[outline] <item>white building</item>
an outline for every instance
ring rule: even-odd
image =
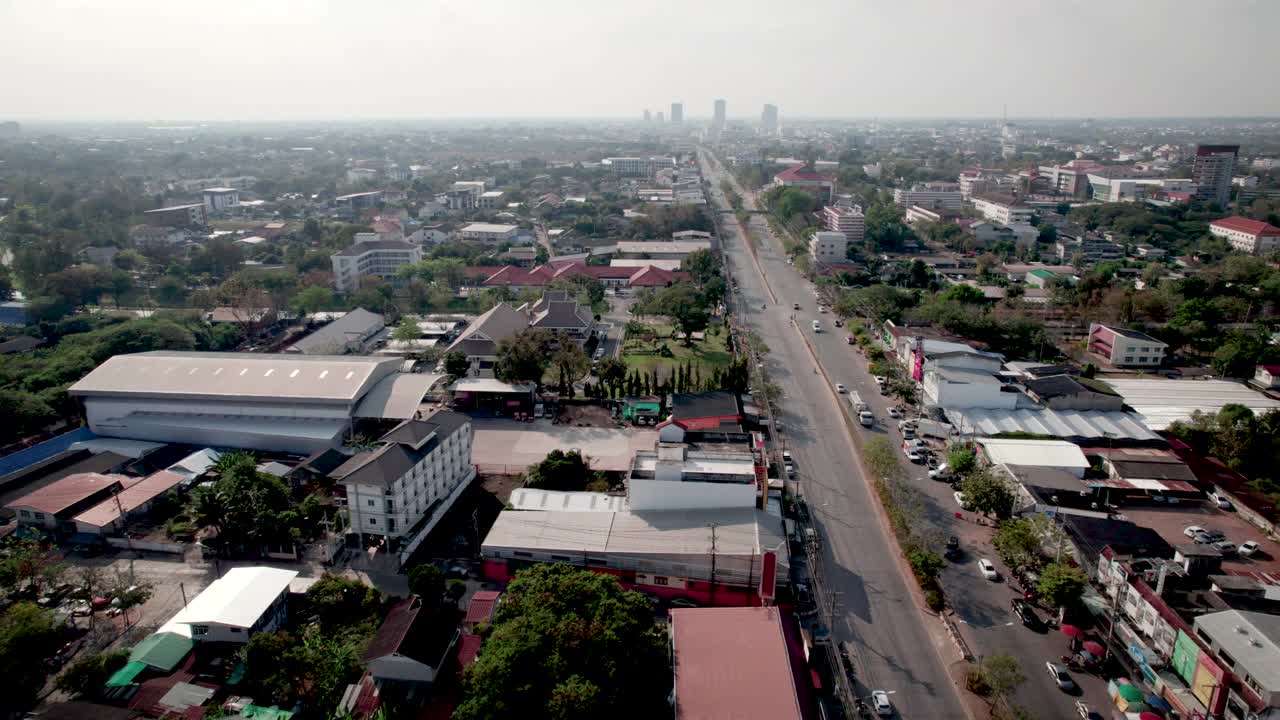
[[[487,191],[480,194],[475,205],[478,209],[493,210],[503,209],[506,203],[505,198],[505,193],[501,191]]]
[[[166,626],[184,625],[190,627],[190,637],[195,641],[246,643],[254,633],[272,631],[282,626],[287,616],[287,600],[290,583],[299,575],[296,571],[257,566],[231,568],[220,578],[215,580],[172,618]]]
[[[858,244],[863,241],[865,233],[865,218],[860,207],[856,206],[832,205],[824,208],[824,220],[827,230],[843,234],[848,243]]]
[[[422,261],[424,255],[421,247],[410,242],[394,240],[378,240],[369,242],[358,242],[350,247],[331,256],[336,289],[340,293],[348,293],[359,287],[359,279],[363,276],[371,276],[394,282],[398,280],[398,271],[402,266]]]
[[[369,168],[357,167],[347,169],[346,174],[346,182],[349,184],[359,184],[376,181],[378,177],[377,170]]]
[[[661,170],[674,168],[674,159],[669,157],[651,157],[647,158],[633,157],[611,157],[602,159],[602,164],[612,170],[615,175],[623,177],[652,177]]]
[[[915,185],[910,189],[894,189],[894,203],[901,208],[916,206],[932,209],[957,210],[961,209],[963,199],[958,183],[927,183]]]
[[[1235,250],[1254,255],[1266,254],[1280,245],[1280,228],[1265,222],[1235,216],[1212,221],[1210,225],[1210,234],[1226,239]]]
[[[1076,444],[1061,440],[1045,440],[986,438],[977,438],[976,442],[980,446],[982,457],[992,465],[1007,465],[1040,467],[1053,469],[1068,473],[1077,478],[1083,478],[1090,465],[1083,450]]]
[[[228,187],[213,187],[202,190],[202,198],[205,208],[208,213],[218,212],[240,204],[239,190]]]
[[[848,239],[844,233],[829,231],[819,231],[812,235],[809,242],[809,249],[814,261],[822,263],[842,263],[847,261],[847,253]]]
[[[1193,181],[1197,184],[1196,198],[1208,202],[1215,202],[1225,207],[1230,196],[1231,183],[1234,172],[1235,163],[1239,153],[1239,145],[1198,145],[1193,164]]]
[[[329,475],[345,487],[351,529],[363,536],[379,536],[390,541],[390,550],[406,558],[429,532],[475,476],[475,468],[471,460],[473,437],[472,424],[469,416],[449,411],[438,411],[423,420],[408,419],[379,439],[380,448],[355,455]]]
[[[731,508],[750,508],[755,506],[759,493],[754,456],[750,453],[692,451],[683,443],[659,443],[655,451],[636,451],[627,480],[629,506],[632,511]]]
[[[1015,409],[1019,396],[1018,392],[1004,392],[1004,386],[997,378],[986,372],[942,367],[937,367],[924,372],[923,389],[927,405],[950,409],[980,408],[985,409]]]
[[[507,224],[483,223],[469,223],[458,230],[458,239],[464,241],[485,243],[491,245],[496,245],[515,242],[520,226]]]
[[[972,201],[976,210],[989,220],[1005,225],[1010,225],[1016,223],[1030,223],[1034,213],[1032,208],[1018,204],[1011,198],[979,197],[975,196]]]

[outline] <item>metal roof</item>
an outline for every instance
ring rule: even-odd
[[[1155,441],[1162,439],[1144,424],[1140,415],[1117,411],[1095,411],[967,408],[945,410],[948,419],[960,432],[991,436],[1014,432],[1053,436],[1065,439],[1092,439],[1109,438],[1119,440]]]
[[[778,607],[743,607],[739,608],[674,608],[670,614],[674,676],[675,717],[691,720],[706,718],[733,718],[737,720],[799,720],[804,717],[782,622],[781,611]]]
[[[113,356],[68,389],[72,396],[107,397],[151,396],[196,399],[209,398],[352,402],[362,396],[373,383],[398,369],[400,359],[376,357],[162,351]]]
[[[436,384],[447,376],[440,374],[395,373],[384,378],[365,394],[353,413],[354,417],[404,420],[414,417],[423,398]]]
[[[1280,652],[1280,616],[1250,611],[1227,610],[1198,616],[1194,620],[1195,627],[1203,629],[1267,692],[1280,691],[1280,664],[1275,661]]]
[[[526,488],[519,488],[512,491],[509,502],[514,510],[550,510],[592,512],[613,512],[627,510],[629,505],[625,496],[593,492],[568,492]]]
[[[163,672],[172,671],[193,648],[194,643],[191,638],[176,633],[161,631],[146,637],[135,646],[130,655],[130,661],[139,662]]]
[[[74,521],[100,528],[107,526],[119,519],[122,511],[126,514],[141,507],[160,495],[175,487],[185,479],[182,475],[162,470],[131,484],[112,498],[106,500],[73,517]]]
[[[1030,466],[1088,468],[1090,464],[1079,446],[1065,441],[986,438],[978,438],[977,442],[983,446],[986,455],[993,464],[1006,464]]]
[[[212,583],[169,622],[187,624],[219,624],[236,627],[249,628],[269,609],[279,595],[287,590],[291,581],[299,574],[295,571],[261,566],[233,568]]]
[[[1152,430],[1163,430],[1176,420],[1189,420],[1195,411],[1215,415],[1225,404],[1241,404],[1259,414],[1280,407],[1280,402],[1264,395],[1239,382],[1228,380],[1117,379],[1108,378],[1107,382],[1122,396],[1126,405],[1131,406]]]
[[[371,312],[362,308],[357,308],[293,343],[289,350],[305,354],[325,354],[340,353],[347,348],[349,342],[361,343],[385,326],[385,320],[381,314]]]

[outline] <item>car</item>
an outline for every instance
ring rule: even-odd
[[[1021,621],[1023,625],[1034,630],[1039,630],[1044,627],[1043,623],[1029,602],[1022,598],[1013,598],[1011,601],[1011,607],[1013,611]]]
[[[793,310],[794,310],[798,311],[802,309],[799,303],[793,303]]]
[[[817,312],[820,314],[825,314],[827,311],[826,307],[822,305],[818,305],[817,308]]]
[[[1207,498],[1220,509],[1225,510],[1231,510],[1233,507],[1232,503],[1225,497],[1216,493],[1210,493]]]
[[[794,462],[792,454],[790,450],[784,450],[782,454],[784,462],[789,464]]]
[[[1222,541],[1213,542],[1211,545],[1224,555],[1231,555],[1237,552],[1236,544],[1228,540],[1220,540]]]
[[[883,386],[887,382],[887,378],[884,376],[874,375],[873,379],[878,385]]]
[[[785,473],[788,478],[793,478],[796,473],[794,465],[790,463],[784,463],[784,469]]]
[[[1060,690],[1067,692],[1071,692],[1076,689],[1076,685],[1064,666],[1050,662],[1046,662],[1046,668],[1048,673]]]
[[[1204,533],[1214,542],[1226,539],[1225,535],[1222,531],[1214,529],[1205,529]]]
[[[953,497],[958,505],[963,509],[969,509],[966,499],[962,491],[957,490],[953,493]]]
[[[955,560],[960,554],[959,539],[955,536],[950,536],[945,546],[944,553],[944,557],[951,560]]]
[[[900,409],[896,407],[890,407],[888,410],[888,414],[890,417],[895,419],[902,418],[903,415]]]
[[[836,383],[835,387],[838,393],[845,393],[847,390],[847,386],[843,383]]]
[[[991,581],[997,581],[1000,576],[993,563],[989,559],[983,558],[978,561],[979,570],[983,577]]]
[[[1194,539],[1197,534],[1200,534],[1205,532],[1203,528],[1199,526],[1193,525],[1184,528],[1183,533],[1186,537]]]
[[[71,613],[73,616],[82,617],[92,615],[93,610],[90,604],[85,601],[80,601],[71,607]]]
[[[874,690],[871,695],[873,708],[877,716],[884,717],[892,716],[893,711],[888,692],[881,690]]]
[[[1259,543],[1255,541],[1247,541],[1240,544],[1237,550],[1237,554],[1244,557],[1250,557],[1261,552],[1261,547]]]
[[[918,464],[923,462],[923,456],[918,449],[910,448],[904,449],[904,453],[908,460],[912,463]]]
[[[855,340],[854,336],[850,335],[846,335],[845,340],[847,344],[851,345],[855,344]]]
[[[929,471],[929,478],[935,480],[944,481],[952,475],[948,464],[944,462]]]
[[[843,327],[843,320],[842,320],[838,318],[833,321],[833,325],[836,327]]]
[[[1086,704],[1081,701],[1076,701],[1074,705],[1078,716],[1083,720],[1105,720],[1102,714],[1089,708]]]

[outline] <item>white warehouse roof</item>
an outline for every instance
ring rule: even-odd
[[[212,583],[172,619],[169,624],[220,624],[234,627],[251,628],[271,606],[278,596],[288,588],[299,572],[262,566],[233,568],[220,578]]]
[[[1125,404],[1133,408],[1152,430],[1163,430],[1176,420],[1189,420],[1195,411],[1215,415],[1225,404],[1239,404],[1249,408],[1258,414],[1280,407],[1280,402],[1272,399],[1239,382],[1227,380],[1122,379],[1106,378],[1106,382],[1123,398]]]
[[[1070,442],[1057,440],[1006,439],[994,438],[978,438],[977,442],[983,447],[986,456],[992,464],[1001,464],[1061,468],[1088,468],[1090,465],[1080,447]]]
[[[351,402],[361,397],[371,385],[399,368],[400,359],[378,357],[161,351],[113,356],[68,389],[71,396],[121,396],[148,395],[157,397],[255,399]]]
[[[708,523],[715,523],[715,553],[726,555],[751,556],[770,550],[778,550],[784,557],[787,551],[779,520],[755,509],[682,510],[638,513],[633,512],[571,511],[502,511],[483,542],[485,548],[508,548],[522,550],[560,551],[578,556],[585,552],[602,553],[711,556],[712,552],[712,536]]]
[[[1067,438],[1094,439],[1161,440],[1160,436],[1148,428],[1137,414],[1117,411],[1097,411],[1009,409],[984,409],[970,408],[961,410],[951,409],[944,410],[948,419],[959,433],[991,436],[1016,432]]]

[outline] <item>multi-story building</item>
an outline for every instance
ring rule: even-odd
[[[1056,194],[1070,197],[1076,199],[1086,199],[1089,193],[1088,173],[1102,169],[1095,161],[1078,159],[1069,162],[1064,165],[1039,166],[1040,177],[1047,179],[1049,190]]]
[[[1193,181],[1197,184],[1196,199],[1212,202],[1225,206],[1229,199],[1232,179],[1236,160],[1239,153],[1239,145],[1198,145],[1193,165]]]
[[[240,203],[239,190],[228,187],[213,187],[202,190],[203,203],[208,213],[223,211]]]
[[[361,184],[369,182],[375,182],[378,178],[378,171],[371,168],[355,167],[353,168],[348,168],[346,172],[346,182],[349,184]]]
[[[777,133],[779,128],[778,109],[777,105],[765,104],[762,111],[761,118],[761,128],[763,133],[771,135]]]
[[[958,183],[925,183],[916,185],[909,189],[895,189],[894,194],[894,200],[896,205],[901,208],[917,206],[933,209],[960,210],[963,200]]]
[[[472,425],[469,416],[449,411],[438,411],[421,420],[408,419],[379,439],[380,447],[356,455],[329,474],[345,488],[350,529],[362,536],[377,536],[388,540],[390,551],[405,558],[434,526],[476,475],[471,459],[473,438]]]
[[[436,196],[436,200],[448,210],[452,211],[467,210],[475,209],[475,203],[478,196],[469,189],[450,189]]]
[[[814,261],[822,263],[842,263],[847,261],[847,254],[848,239],[844,233],[832,231],[820,231],[813,234],[809,242],[809,249]]]
[[[1162,364],[1167,347],[1166,343],[1141,332],[1094,323],[1090,325],[1088,347],[1091,352],[1101,357],[1114,367],[1155,367]]]
[[[153,227],[204,228],[207,224],[206,206],[202,203],[190,203],[186,204],[148,210],[143,213],[145,223]]]
[[[670,107],[670,122],[674,124],[679,124],[683,122],[683,103],[672,103]]]
[[[495,210],[502,209],[505,205],[505,193],[501,191],[487,191],[478,196],[476,207],[483,210]]]
[[[909,206],[906,210],[904,217],[904,223],[913,226],[920,223],[933,222],[942,222],[948,217],[942,213],[936,210],[915,206]]]
[[[725,99],[718,99],[714,101],[713,126],[722,129],[726,123],[726,111],[727,105]]]
[[[627,491],[630,507],[633,511],[656,510],[679,510],[697,508],[750,508],[755,506],[760,493],[759,483],[765,476],[765,464],[750,452],[690,450],[684,443],[659,443],[655,451],[636,451],[627,479]]]
[[[612,157],[603,159],[602,164],[609,166],[614,175],[625,177],[652,177],[661,170],[674,168],[674,159],[667,157],[650,157],[646,158],[634,157]]]
[[[1252,159],[1251,167],[1258,170],[1271,171],[1271,170],[1280,168],[1280,158],[1260,157]]]
[[[1280,228],[1264,222],[1241,217],[1229,217],[1210,222],[1210,231],[1212,235],[1225,238],[1235,250],[1254,255],[1266,254],[1280,245]]]
[[[824,208],[824,221],[828,230],[844,234],[847,243],[857,244],[863,242],[865,231],[865,218],[859,206],[828,206]]]
[[[398,271],[401,266],[422,261],[424,255],[420,246],[409,242],[398,240],[380,240],[371,242],[359,242],[331,256],[336,288],[339,293],[348,293],[358,288],[360,276],[372,276],[392,282],[398,281]]]
[[[514,242],[520,226],[507,224],[481,223],[471,223],[460,228],[457,234],[460,241],[479,242],[492,245]]]
[[[1005,225],[1017,223],[1029,223],[1034,215],[1033,209],[1027,206],[1018,204],[1017,200],[1011,196],[976,196],[972,199],[975,209],[987,219]]]
[[[1062,237],[1057,241],[1056,248],[1059,261],[1065,263],[1071,263],[1076,253],[1080,253],[1085,265],[1091,265],[1101,262],[1124,259],[1124,248],[1118,244],[1101,238],[1086,235],[1079,238]]]

